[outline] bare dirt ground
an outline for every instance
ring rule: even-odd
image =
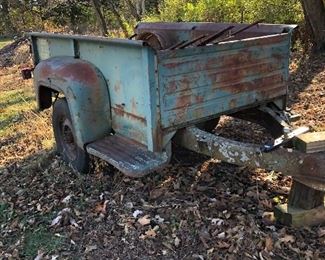
[[[0,134],[0,259],[52,259],[243,259],[325,259],[325,227],[302,228],[298,229],[286,227],[275,223],[272,214],[273,206],[286,201],[291,179],[275,173],[262,170],[253,171],[223,163],[177,148],[170,166],[161,172],[139,179],[127,178],[102,161],[94,160],[92,175],[80,175],[74,172],[54,154],[50,115],[50,111],[39,113],[35,111],[31,80],[21,81],[19,71],[30,61],[26,60],[11,63],[9,59],[9,67],[0,67],[0,109],[1,113]],[[290,104],[295,112],[303,116],[296,124],[301,125],[305,124],[318,131],[325,131],[325,54],[307,57],[295,53],[291,67]],[[248,132],[246,126],[226,118],[218,128],[220,132],[230,129],[235,136]],[[237,131],[232,130],[235,123]]]

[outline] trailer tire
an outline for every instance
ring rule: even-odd
[[[79,147],[76,142],[76,137],[72,123],[69,107],[67,102],[65,98],[60,98],[54,103],[53,107],[52,122],[57,151],[65,162],[66,162],[76,170],[81,173],[88,173],[89,169],[89,156],[86,151]]]

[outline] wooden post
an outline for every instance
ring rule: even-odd
[[[296,227],[309,226],[320,225],[325,223],[325,199],[324,201],[325,192],[316,190],[309,187],[301,183],[294,179],[292,185],[289,195],[287,204],[278,205],[274,210],[274,214],[276,219],[282,224]]]

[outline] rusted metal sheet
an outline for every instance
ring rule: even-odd
[[[163,128],[173,127],[217,114],[226,114],[239,108],[264,102],[286,95],[287,89],[290,35],[286,34],[267,36],[239,41],[228,42],[215,46],[207,46],[203,48],[192,48],[180,50],[158,52],[158,69],[160,89],[161,119]]]
[[[93,143],[87,145],[87,151],[91,154],[103,159],[111,164],[128,176],[136,177],[140,177],[153,171],[161,168],[167,165],[169,161],[169,155],[165,152],[159,154],[148,151],[146,147],[139,144],[130,139],[117,134],[115,135],[108,136]]]
[[[222,114],[227,114],[275,100],[282,100],[286,93],[286,83],[288,76],[289,43],[291,26],[255,24],[250,26],[242,24],[182,23],[153,23],[139,25],[136,30],[136,40],[126,39],[108,39],[93,37],[47,34],[31,34],[35,62],[39,69],[36,80],[39,87],[45,82],[46,86],[62,92],[75,102],[71,108],[73,118],[78,118],[81,112],[85,110],[80,128],[84,135],[89,135],[97,129],[102,135],[113,129],[116,134],[126,137],[145,146],[149,151],[162,153],[165,148],[170,147],[170,141],[177,129],[217,117]],[[219,36],[225,37],[235,32],[235,36],[232,40],[213,45],[197,46],[201,43],[209,44],[219,40]],[[93,70],[98,72],[101,87],[96,90],[96,76],[82,66],[86,63],[90,65]],[[63,56],[70,60],[65,64],[48,66],[47,61],[54,59],[61,60]],[[47,91],[45,97],[40,90],[39,95],[41,100],[52,100]],[[49,103],[44,102],[44,107],[48,107]],[[174,50],[172,46],[179,46]]]
[[[79,41],[80,59],[88,60],[101,70],[107,82],[111,106],[111,113],[112,127],[115,132],[130,138],[138,142],[147,146],[150,151],[153,151],[156,143],[152,130],[157,128],[155,119],[156,115],[155,105],[156,99],[151,89],[156,89],[156,85],[154,73],[154,54],[152,49],[146,46],[134,45],[124,45],[108,43],[102,44],[93,42]]]
[[[121,39],[111,39],[70,35],[40,34],[33,33],[32,36],[33,50],[35,63],[45,63],[52,57],[57,57],[57,60],[62,60],[62,67],[65,62],[63,56],[68,57],[76,62],[91,64],[93,68],[98,68],[104,79],[104,93],[93,91],[92,95],[97,96],[99,103],[92,104],[88,102],[83,103],[83,109],[93,111],[93,107],[100,106],[107,108],[106,112],[100,112],[101,121],[96,124],[91,124],[83,130],[87,132],[87,128],[109,129],[104,133],[108,134],[111,128],[117,133],[127,136],[142,144],[147,145],[149,150],[157,150],[162,141],[162,136],[159,131],[157,106],[155,73],[154,52],[151,48],[147,46],[141,41],[136,41]],[[84,69],[77,66],[66,64],[68,66],[73,67],[74,73],[79,79],[84,81],[85,89],[80,91],[87,92],[87,84],[91,84],[93,76],[88,74]],[[100,103],[101,97],[105,95],[109,97],[105,105]],[[68,75],[61,75],[60,73],[60,77],[63,82]],[[44,78],[46,79],[48,73],[44,68]],[[36,77],[35,81],[39,86],[41,83]],[[96,118],[98,113],[94,111],[94,118]],[[43,96],[37,95],[43,100]],[[74,85],[70,88],[74,89]]]
[[[139,35],[147,33],[158,35],[157,38],[159,41],[164,42],[164,49],[168,48],[182,41],[187,41],[198,37],[205,34],[207,35],[211,35],[220,31],[221,31],[230,26],[233,26],[232,30],[229,33],[239,31],[250,25],[249,24],[221,23],[198,23],[190,22],[178,23],[158,22],[156,23],[141,23],[136,26],[135,32]],[[279,33],[289,32],[297,26],[293,25],[285,25],[263,24],[258,24],[238,34],[231,39],[233,40],[242,39],[270,35],[281,34]]]
[[[176,141],[187,149],[230,163],[243,166],[248,166],[254,168],[262,168],[281,172],[286,175],[294,176],[300,181],[315,189],[325,191],[325,153],[306,154],[293,150],[289,150],[281,148],[268,153],[263,153],[258,145],[238,142],[214,135],[193,127],[194,128],[187,128],[179,132],[176,138]]]
[[[40,109],[46,108],[52,103],[52,94],[44,96],[48,88],[64,94],[67,100],[77,140],[78,147],[84,148],[84,144],[95,140],[102,137],[111,131],[110,110],[110,105],[109,96],[107,90],[106,82],[100,71],[87,61],[80,60],[69,57],[55,57],[46,60],[38,64],[34,71],[34,82],[37,95],[37,102]]]

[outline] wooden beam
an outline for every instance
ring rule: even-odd
[[[307,153],[312,153],[325,151],[325,131],[321,132],[308,133],[300,135],[295,139],[294,144],[296,148],[302,152]]]
[[[325,192],[315,190],[295,180],[293,180],[292,186],[289,195],[288,199],[288,203],[276,206],[274,210],[274,214],[277,221],[285,225],[297,227],[308,226],[320,225],[325,224],[325,199],[324,201]]]

